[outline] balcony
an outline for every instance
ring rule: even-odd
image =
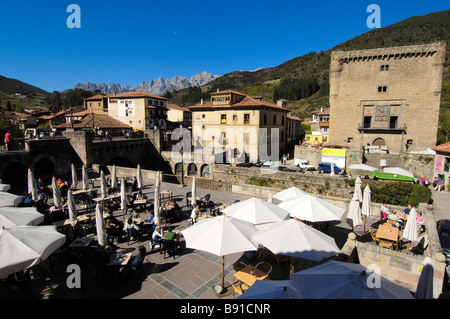
[[[358,125],[358,129],[359,133],[390,134],[399,134],[406,133],[407,128],[405,124],[393,126],[388,123],[377,123],[376,127],[370,126],[372,127],[368,127],[360,123]]]

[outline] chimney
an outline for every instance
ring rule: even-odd
[[[285,108],[287,108],[287,100],[281,99],[277,101],[277,106]]]

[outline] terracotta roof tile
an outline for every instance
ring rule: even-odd
[[[93,116],[91,113],[85,115],[82,120],[78,123],[74,123],[74,128],[92,128],[93,126],[98,127],[102,129],[132,129],[132,127],[105,114],[96,114]],[[72,123],[65,123],[56,126],[56,128],[70,128]]]
[[[446,153],[450,153],[450,142],[448,142],[437,146],[431,149],[435,150],[434,151]]]

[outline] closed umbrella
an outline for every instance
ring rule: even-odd
[[[75,201],[71,190],[68,190],[67,200],[68,204],[69,218],[69,220],[73,227],[77,222],[77,212],[76,203]]]
[[[285,201],[301,197],[305,195],[307,195],[307,193],[303,191],[296,187],[292,187],[278,193],[274,195],[274,198],[279,200],[281,201]]]
[[[105,223],[102,210],[99,204],[97,204],[96,207],[96,216],[95,214],[96,222],[97,240],[99,245],[104,246],[105,246],[106,242],[106,236]]]
[[[347,217],[351,222],[353,230],[354,228],[363,224],[362,219],[360,206],[360,202],[358,200],[358,196],[356,192],[355,192],[353,197],[349,205],[349,209],[348,212]]]
[[[411,172],[405,169],[398,167],[384,167],[383,170],[384,172],[393,174],[405,176],[413,178],[414,176],[415,175]]]
[[[325,258],[341,253],[333,238],[300,221],[294,219],[291,219],[264,225],[258,225],[252,238],[255,241],[269,249],[272,253],[301,258],[314,261],[320,261]]]
[[[105,177],[104,172],[105,171],[101,170],[100,179],[100,187],[101,197],[107,197],[108,193],[106,180]]]
[[[18,207],[20,208],[12,207],[0,207],[0,227],[11,227],[23,225],[38,225],[44,221],[44,215],[38,212],[35,207]]]
[[[371,172],[374,171],[378,170],[377,168],[364,164],[353,164],[349,166],[349,169],[354,170],[371,171]]]
[[[409,290],[394,283],[377,274],[372,272],[359,264],[334,261],[328,261],[324,263],[292,274],[291,275],[292,280],[297,288],[300,298],[309,299],[413,299]]]
[[[33,200],[35,203],[38,199],[38,197],[34,175],[31,170],[32,169],[28,169],[28,194],[31,194]]]
[[[364,231],[365,233],[366,222],[366,218],[371,215],[371,191],[368,185],[367,185],[364,190],[361,215],[364,215]]]
[[[0,192],[0,207],[14,207],[19,205],[22,201],[22,197],[17,195],[6,192]]]
[[[137,170],[137,176],[138,188],[141,189],[142,189],[143,185],[143,180],[141,168],[139,164],[138,163]]]
[[[87,168],[85,164],[83,164],[82,169],[82,188],[83,190],[87,190],[89,187],[89,180],[87,170]]]
[[[126,208],[127,210],[126,195],[126,185],[125,178],[122,178],[121,181],[121,189],[120,193],[121,197],[120,196],[121,203],[121,207],[120,207],[123,213],[123,221],[125,221],[124,218]]]
[[[71,188],[76,189],[76,188],[78,181],[76,170],[76,169],[73,163],[71,165],[71,169],[72,181]]]
[[[154,199],[154,214],[155,224],[159,224],[159,220],[160,202],[160,177],[159,170],[155,175],[155,180]]]
[[[203,220],[186,229],[181,231],[185,240],[187,248],[202,250],[222,257],[222,287],[224,287],[224,256],[238,252],[253,251],[257,251],[257,245],[250,240],[255,227],[249,223],[239,220],[234,219],[225,215],[220,216]]]
[[[289,212],[272,203],[256,198],[251,198],[246,200],[236,203],[226,208],[222,211],[225,215],[241,220],[248,222],[254,225],[283,221],[289,214]]]
[[[114,191],[117,187],[117,179],[116,175],[117,175],[116,169],[116,165],[113,165],[112,171],[111,174],[111,187]]]
[[[432,259],[428,255],[424,261],[422,270],[419,279],[416,290],[415,299],[433,299],[433,281],[434,271]]]
[[[416,213],[415,208],[412,208],[407,219],[406,224],[403,231],[403,239],[406,240],[410,241],[408,244],[408,254],[409,252],[409,248],[411,244],[418,241],[418,234],[417,230]]]
[[[362,177],[358,176],[355,181],[355,186],[354,193],[358,194],[357,195],[357,199],[359,202],[360,203],[362,202],[363,198],[361,186],[362,183],[361,178]]]
[[[58,185],[57,184],[56,179],[54,176],[52,179],[52,189],[54,206],[57,208],[61,208],[62,206],[62,199],[60,189]]]
[[[273,195],[271,192],[268,197],[268,201],[269,203],[273,203]]]
[[[288,211],[291,217],[295,217],[299,219],[311,222],[315,222],[332,221],[340,220],[342,216],[345,212],[345,210],[336,206],[332,204],[326,200],[309,195],[304,195],[303,197],[294,199],[280,203],[278,206]]]
[[[236,299],[299,299],[297,289],[293,281],[289,280],[278,280],[274,281],[264,280],[256,280],[255,283],[240,296]]]
[[[331,165],[331,169],[330,176],[335,176],[335,171],[334,173],[335,168],[335,164],[333,162]]]
[[[44,260],[57,249],[65,243],[66,236],[56,231],[55,226],[30,226],[26,225],[0,229],[0,278],[6,277],[17,272],[33,266]]]

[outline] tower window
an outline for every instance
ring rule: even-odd
[[[387,86],[378,86],[378,91],[379,93],[383,93],[387,92]]]

